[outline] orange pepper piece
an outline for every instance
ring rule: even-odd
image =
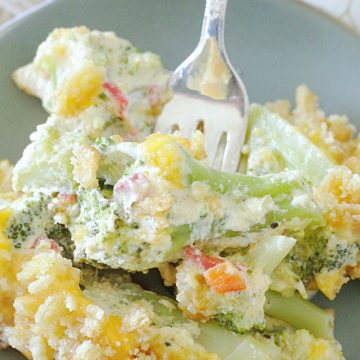
[[[209,287],[215,292],[219,294],[224,294],[230,292],[235,292],[242,291],[246,289],[246,284],[242,272],[233,264],[227,261],[225,261],[214,266],[205,271],[203,275],[206,282]]]

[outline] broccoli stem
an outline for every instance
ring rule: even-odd
[[[292,175],[286,176],[282,174],[272,174],[261,177],[251,176],[239,173],[227,173],[203,166],[200,162],[192,158],[186,151],[181,148],[185,161],[185,179],[190,185],[194,182],[199,181],[207,183],[213,191],[223,194],[225,194],[231,190],[239,190],[249,197],[261,197],[268,195],[275,197],[281,194],[289,194],[297,189],[301,189],[304,187],[301,181]]]
[[[307,329],[315,336],[319,338],[333,338],[333,331],[334,319],[332,315],[309,301],[299,296],[285,297],[276,292],[269,290],[266,294],[266,301],[264,309],[266,315],[285,321],[295,329]]]
[[[262,197],[268,195],[272,197],[279,209],[270,215],[266,222],[266,226],[275,221],[288,221],[295,218],[307,221],[307,225],[315,228],[324,224],[324,220],[319,210],[314,206],[293,206],[291,203],[292,195],[296,191],[302,191],[304,194],[307,190],[302,180],[289,173],[275,174],[271,174],[260,177],[251,176],[238,173],[227,173],[205,167],[198,161],[192,158],[185,150],[181,148],[184,158],[184,176],[186,181],[190,184],[199,181],[207,183],[213,191],[224,194],[232,190],[240,190],[248,197]]]
[[[189,242],[191,234],[190,226],[188,224],[184,224],[176,227],[175,226],[171,226],[169,230],[171,235],[172,243],[172,245],[168,255],[174,254],[183,248]]]
[[[255,134],[254,129],[261,130],[261,133],[265,134],[267,146],[279,152],[285,162],[286,168],[300,170],[305,178],[314,184],[318,184],[324,177],[329,169],[334,166],[333,161],[319,148],[298,130],[278,115],[270,112],[260,105],[253,105],[250,112],[247,138],[247,142],[250,147],[250,154],[259,147],[258,140],[258,135]]]
[[[311,207],[312,206],[306,207],[295,206],[291,205],[291,200],[285,200],[280,201],[275,201],[279,208],[279,210],[272,213],[267,219],[266,224],[271,224],[275,222],[282,223],[282,222],[291,221],[292,219],[307,220],[307,227],[314,229],[325,225],[325,221],[319,209]]]
[[[298,218],[298,219],[307,221],[307,226],[314,228],[321,226],[324,222],[322,215],[316,210],[296,208],[289,206],[288,208],[273,212],[267,216],[264,224],[258,224],[249,229],[249,232],[254,232],[259,231],[263,228],[269,226],[275,222],[283,222]],[[287,238],[289,240],[274,240],[274,244],[271,243],[261,246],[262,250],[258,250],[259,256],[255,255],[253,261],[257,261],[261,256],[265,254],[269,255],[269,259],[267,267],[264,271],[271,273],[284,257],[286,256],[293,246],[295,239],[291,238]],[[191,235],[191,225],[185,224],[177,227],[171,226],[169,230],[171,235],[173,245],[170,250],[168,255],[170,256],[180,250],[189,243]],[[223,236],[232,237],[241,236],[242,232],[229,230],[224,232]],[[209,237],[214,236],[219,236],[219,234],[209,234]],[[264,260],[262,258],[260,263],[264,264]],[[278,238],[285,238],[280,236]]]
[[[278,235],[272,235],[274,236],[265,237],[260,240],[256,245],[254,249],[247,256],[250,265],[255,268],[263,268],[263,270],[266,274],[270,275],[273,271],[278,265],[286,256],[290,251],[295,244],[296,243],[296,239],[289,237]]]
[[[216,353],[222,360],[238,360],[257,359],[262,360],[279,358],[280,352],[279,348],[275,346],[275,345],[260,338],[256,338],[251,335],[240,335],[227,330],[214,321],[210,321],[203,324],[200,323],[200,335],[197,339],[198,344],[199,343],[208,351]]]

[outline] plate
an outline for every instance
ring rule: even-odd
[[[247,87],[251,101],[261,102],[283,98],[292,98],[296,85],[307,83],[320,96],[322,108],[329,113],[346,113],[360,129],[360,38],[330,18],[292,0],[231,0],[228,6],[226,30],[226,42],[229,55],[235,67],[239,72]],[[29,135],[39,123],[45,121],[47,115],[41,108],[39,101],[23,94],[13,85],[10,76],[13,70],[31,60],[38,45],[53,28],[82,25],[101,30],[113,30],[120,36],[128,39],[143,50],[151,50],[160,54],[169,69],[174,69],[196,45],[201,26],[204,2],[195,0],[150,0],[56,0],[50,4],[10,25],[0,33],[0,140],[1,148],[0,157],[16,161],[27,143]],[[323,306],[335,308],[337,316],[336,327],[336,337],[343,345],[346,359],[358,359],[360,351],[360,281],[346,285],[335,301],[331,302],[318,295],[314,300]],[[0,359],[18,359],[22,358],[14,351],[0,352]]]

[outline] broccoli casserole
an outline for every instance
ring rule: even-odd
[[[229,174],[209,168],[202,134],[199,130],[188,140],[178,132],[168,135],[152,132],[157,116],[172,95],[168,85],[169,74],[158,55],[140,50],[111,32],[91,31],[85,27],[55,29],[39,47],[32,62],[15,71],[13,78],[20,89],[40,99],[50,117],[30,135],[30,143],[14,167],[5,159],[0,164],[0,346],[17,348],[28,359],[262,359],[302,360],[343,359],[341,346],[333,336],[334,314],[330,309],[321,309],[309,300],[316,290],[333,300],[347,280],[360,278],[360,137],[346,116],[328,115],[318,108],[318,99],[304,84],[297,88],[294,109],[287,100],[251,106],[246,142],[242,150],[241,172]],[[156,284],[157,291],[148,291]]]

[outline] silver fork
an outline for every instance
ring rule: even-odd
[[[203,129],[205,136],[205,146],[208,156],[209,166],[229,172],[234,172],[238,169],[241,151],[245,137],[249,104],[246,90],[239,76],[233,68],[228,58],[224,43],[224,25],[227,0],[206,0],[206,4],[200,41],[194,51],[174,72],[170,79],[170,86],[174,96],[165,107],[157,121],[155,130],[159,132],[168,133],[178,130],[186,137],[190,138],[196,129]]]

